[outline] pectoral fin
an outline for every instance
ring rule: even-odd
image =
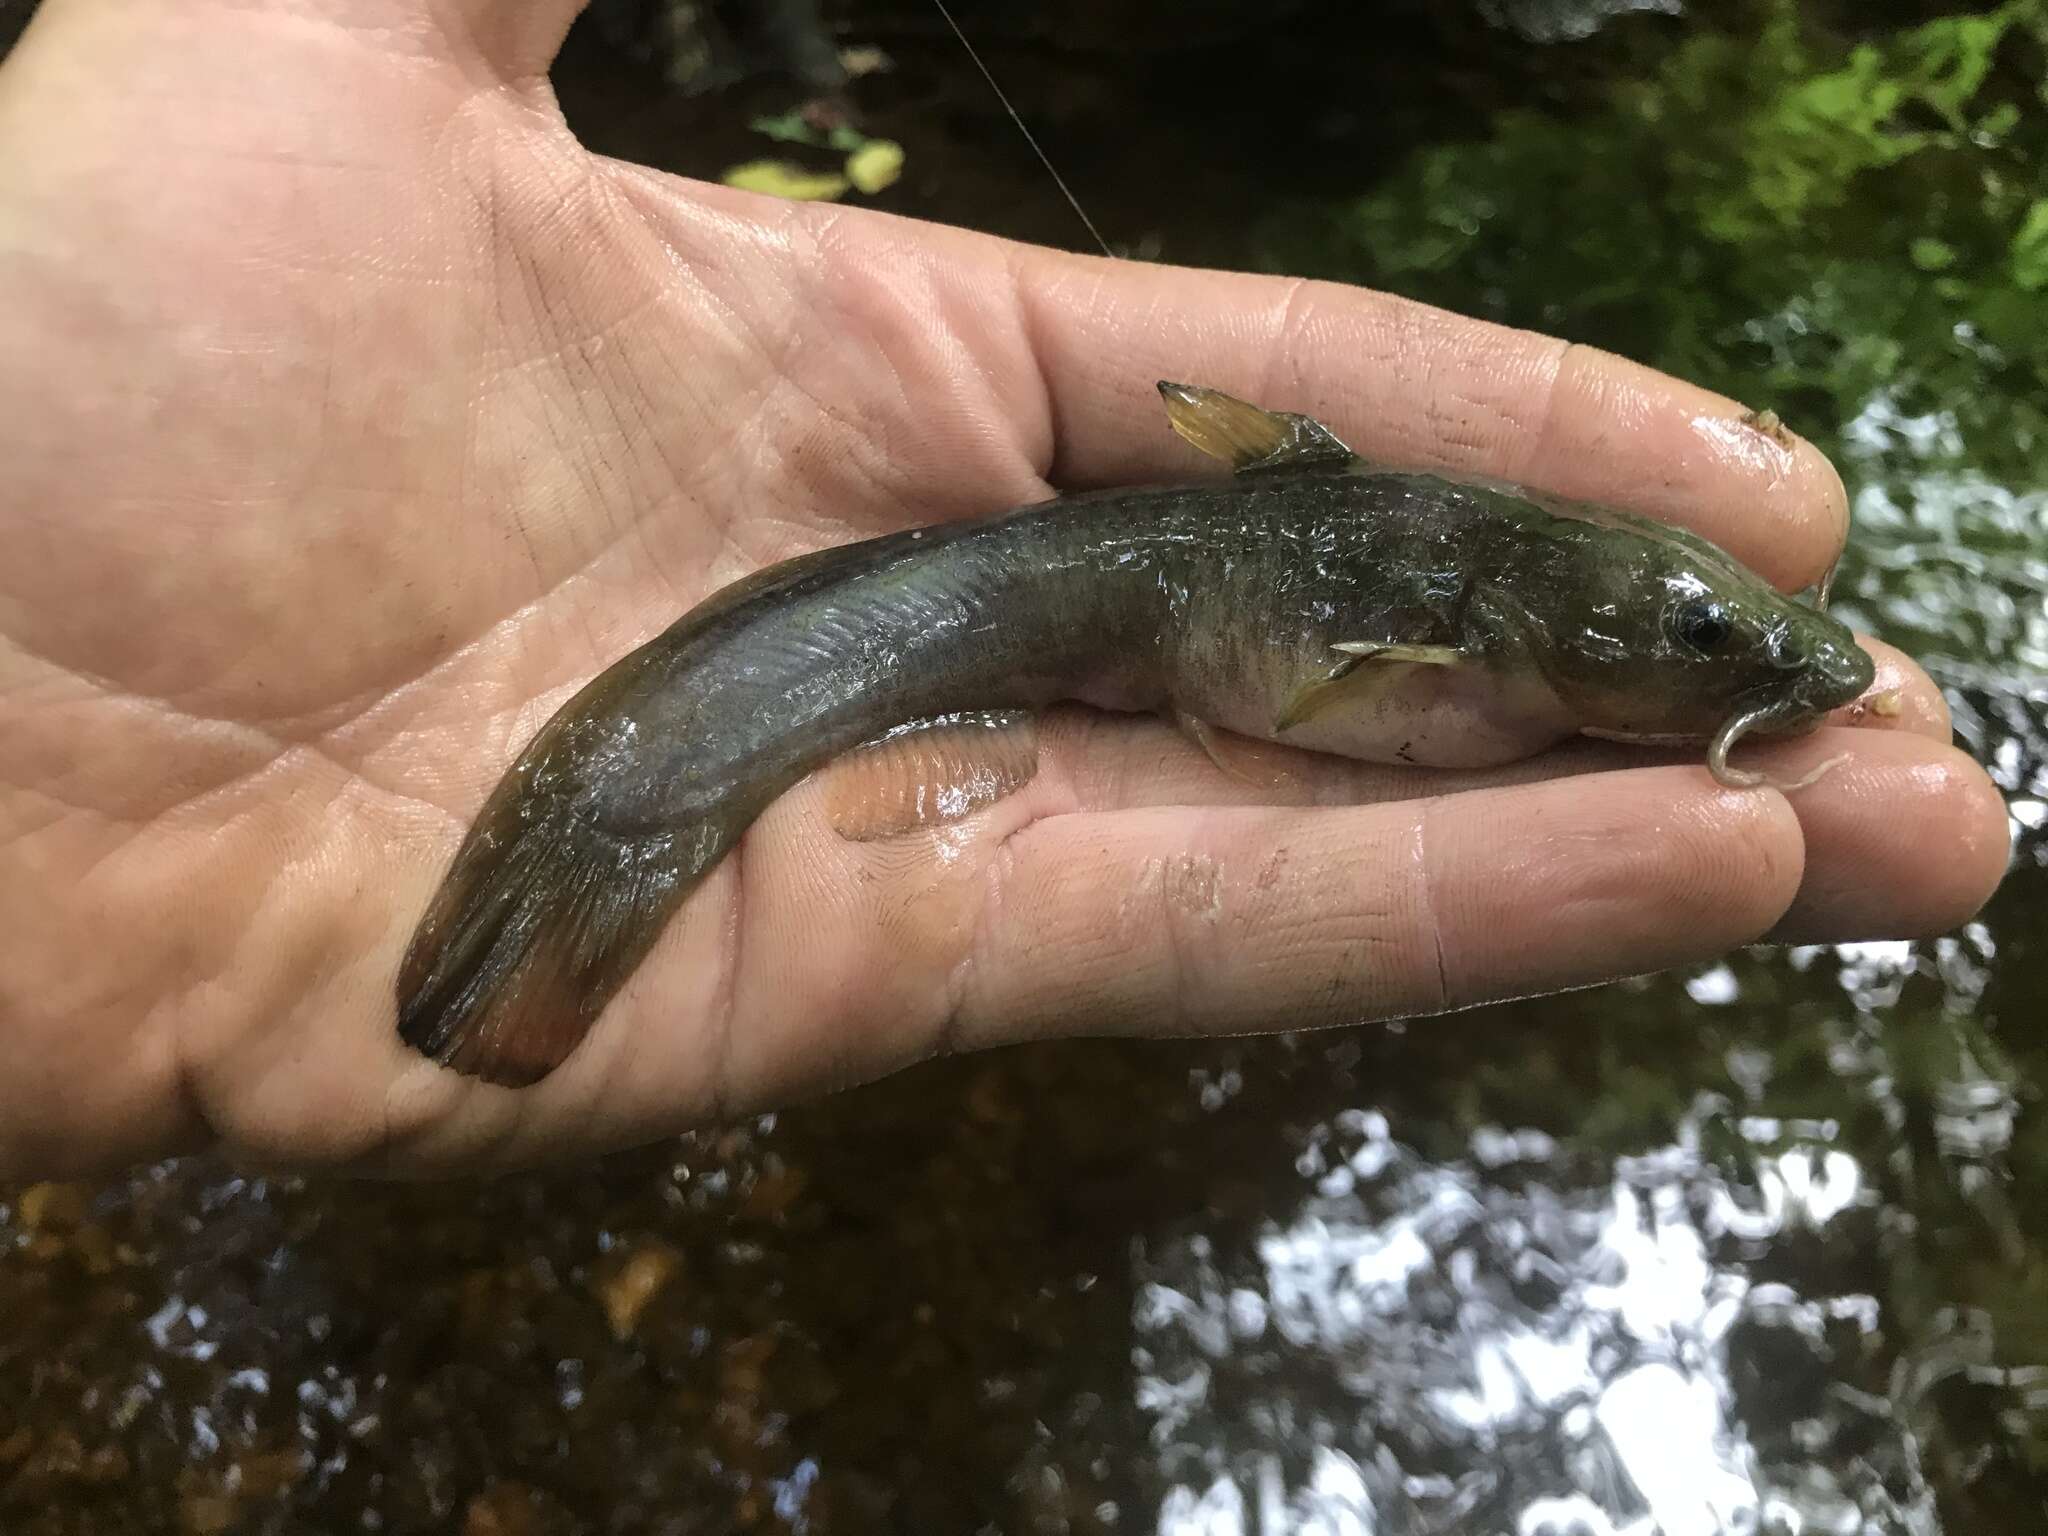
[[[1313,679],[1298,687],[1283,706],[1275,722],[1276,734],[1322,715],[1341,704],[1362,704],[1383,686],[1397,665],[1453,666],[1469,660],[1468,652],[1450,646],[1393,644],[1370,642],[1342,642],[1331,647],[1346,658],[1324,677]]]
[[[1217,727],[1185,710],[1173,709],[1175,723],[1191,742],[1201,749],[1212,765],[1228,776],[1253,788],[1270,791],[1286,782],[1289,776],[1283,767],[1272,761],[1258,744],[1233,732]]]
[[[1363,661],[1379,663],[1406,663],[1432,665],[1455,665],[1467,659],[1466,652],[1456,647],[1435,645],[1386,644],[1371,642],[1341,642],[1333,645],[1332,649]]]
[[[1294,468],[1330,468],[1358,464],[1357,455],[1322,424],[1300,413],[1268,411],[1215,389],[1160,380],[1157,387],[1166,404],[1170,423],[1180,436],[1202,452],[1229,462],[1239,472]]]
[[[1026,713],[957,716],[913,723],[854,751],[824,770],[822,786],[827,817],[840,836],[854,842],[872,842],[958,821],[1008,796],[1034,776],[1038,762],[1035,721]]]

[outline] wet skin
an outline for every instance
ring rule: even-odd
[[[807,779],[771,804],[677,913],[571,1061],[534,1088],[509,1092],[423,1060],[393,1030],[393,985],[415,926],[479,809],[524,744],[579,688],[721,587],[790,556],[1087,488],[1187,480],[1198,460],[1159,425],[1154,379],[1173,374],[1308,407],[1375,461],[1502,478],[1697,529],[1788,592],[1815,582],[1841,548],[1846,500],[1820,455],[1744,424],[1744,407],[1608,355],[1353,289],[1072,257],[856,210],[792,207],[592,157],[561,124],[544,81],[570,5],[338,0],[309,5],[49,0],[0,81],[0,999],[0,1177],[74,1172],[216,1143],[246,1160],[412,1173],[574,1156],[899,1068],[927,1054],[1062,1033],[1238,1030],[1410,1014],[1687,963],[1770,934],[1814,941],[1940,932],[1974,912],[2004,869],[2006,815],[1983,771],[1952,749],[1940,694],[1908,660],[1872,641],[1879,687],[1903,689],[1899,716],[1755,750],[1785,776],[1853,747],[1852,760],[1795,797],[1717,785],[1691,746],[1650,767],[1643,749],[1577,741],[1500,769],[1408,770],[1304,753],[1256,792],[1154,718],[1054,708],[1027,787],[922,838],[848,842],[823,814],[830,785]]]

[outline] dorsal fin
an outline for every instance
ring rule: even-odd
[[[1327,468],[1359,464],[1359,458],[1325,426],[1303,413],[1271,412],[1215,389],[1160,380],[1157,386],[1175,431],[1198,450],[1229,462],[1239,472],[1297,468]]]

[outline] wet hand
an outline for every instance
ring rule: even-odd
[[[577,1055],[539,1086],[517,1093],[462,1079],[407,1052],[392,1027],[397,960],[464,827],[518,747],[579,684],[736,576],[804,549],[1076,488],[1204,472],[1160,423],[1153,379],[1181,376],[1319,415],[1374,458],[1483,472],[1688,523],[1795,589],[1821,574],[1844,538],[1843,487],[1815,451],[1744,421],[1741,407],[1605,355],[1350,289],[1073,258],[848,209],[774,203],[589,156],[559,121],[544,74],[574,5],[487,0],[316,0],[298,5],[49,0],[0,81],[0,983],[0,1175],[82,1170],[219,1142],[241,1157],[400,1171],[572,1155],[894,1070],[932,1052],[1063,1033],[1235,1031],[1420,1013],[1696,961],[1764,936],[1821,940],[1938,932],[1972,912],[2004,868],[2005,816],[1985,775],[1951,748],[1939,693],[1909,661],[1873,644],[1901,714],[1773,749],[1786,774],[1849,746],[1853,760],[1796,797],[1718,787],[1699,762],[1585,745],[1494,775],[1415,774],[1300,757],[1254,793],[1158,723],[1068,711],[1048,719],[1033,782],[961,825],[877,844],[837,838],[808,784],[779,801],[695,896]]]

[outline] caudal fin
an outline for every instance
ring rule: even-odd
[[[643,958],[703,866],[692,841],[671,832],[620,835],[592,822],[582,806],[537,790],[514,771],[479,816],[417,930],[398,976],[398,1027],[401,1038],[417,1050],[460,1072],[507,1086],[525,1086],[547,1075],[575,1050],[603,1008]]]

